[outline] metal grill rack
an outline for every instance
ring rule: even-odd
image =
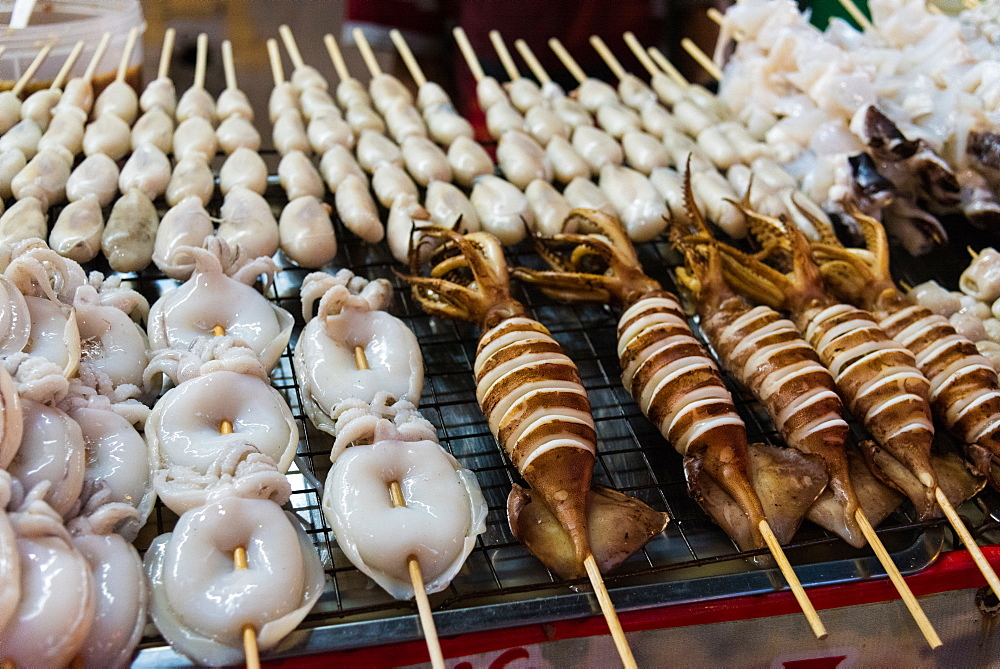
[[[756,567],[752,559],[764,551],[740,552],[687,495],[680,456],[668,445],[621,385],[615,334],[618,313],[606,306],[558,304],[515,283],[514,294],[548,328],[578,366],[592,403],[599,441],[594,481],[632,495],[672,517],[667,530],[605,579],[619,611],[669,604],[770,592],[787,587],[776,570]],[[477,476],[489,506],[487,524],[465,566],[445,591],[430,597],[441,636],[596,615],[600,611],[584,580],[568,582],[554,577],[512,537],[506,518],[506,500],[512,483],[522,481],[493,438],[477,404],[472,371],[478,332],[472,325],[431,318],[422,311],[392,271],[398,268],[384,244],[372,246],[361,242],[336,223],[340,248],[334,267],[347,267],[362,277],[391,279],[396,288],[391,311],[416,333],[424,356],[425,380],[420,412],[436,427],[441,445]],[[312,539],[327,573],[327,587],[314,610],[268,657],[284,657],[421,639],[415,603],[395,601],[345,559],[321,511],[322,487],[329,469],[332,437],[313,428],[305,416],[290,355],[303,325],[298,289],[307,271],[289,265],[277,277],[270,298],[297,317],[291,343],[272,374],[272,384],[287,398],[301,433],[297,456],[289,474],[293,491],[289,504]],[[885,574],[870,550],[856,550],[825,531],[806,523],[786,550],[804,585],[841,583],[881,577]],[[941,521],[914,522],[905,505],[884,523],[878,532],[904,575],[928,567],[949,542]],[[752,440],[781,444],[763,409],[729,377],[727,381]],[[150,624],[134,666],[183,665]],[[985,491],[971,510],[973,533],[998,527],[1000,498]],[[667,287],[673,288],[662,245],[648,243],[637,248],[645,269]],[[160,503],[136,543],[141,551],[155,535],[172,530],[177,517]],[[178,283],[150,272],[134,277],[133,286],[152,300]],[[540,267],[540,261],[526,243],[507,252],[510,264]],[[273,187],[270,201],[283,204],[284,197]]]

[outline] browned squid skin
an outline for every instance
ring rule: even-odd
[[[610,302],[624,308],[618,324],[618,350],[624,384],[643,412],[683,456],[690,494],[732,535],[742,549],[765,547],[758,525],[768,518],[755,486],[745,427],[716,366],[693,335],[677,298],[643,273],[634,250],[617,220],[598,211],[574,210],[566,222],[599,234],[558,234],[551,241],[576,245],[571,260],[564,259],[537,239],[536,247],[549,264],[562,271],[540,272],[517,268],[513,271],[518,278],[540,285],[547,294],[561,300]],[[602,275],[581,272],[578,263],[589,255],[600,257],[610,268]],[[739,523],[727,521],[727,507],[734,502],[745,519]],[[718,505],[720,491],[733,501]],[[761,471],[773,465],[761,461]]]
[[[889,337],[870,313],[840,302],[825,291],[818,269],[811,259],[808,244],[798,229],[777,219],[763,216],[744,208],[752,227],[762,226],[781,231],[790,244],[793,267],[791,278],[765,265],[753,257],[721,244],[726,276],[733,287],[758,301],[790,312],[797,327],[832,374],[840,393],[850,410],[873,436],[879,447],[865,451],[869,464],[886,484],[897,488],[912,500],[921,519],[934,515],[937,509],[934,494],[937,483],[931,464],[931,449],[934,433],[929,402],[930,383],[916,367],[915,355]]]
[[[917,366],[929,380],[931,405],[936,415],[965,445],[965,450],[977,473],[987,478],[992,486],[1000,490],[1000,385],[992,365],[978,351],[973,343],[958,333],[948,320],[915,303],[896,288],[889,272],[889,250],[884,230],[877,221],[854,209],[850,212],[863,228],[868,247],[867,251],[847,249],[835,241],[813,245],[813,251],[820,262],[823,278],[837,295],[871,311],[887,334],[910,350],[915,357]]]
[[[482,329],[474,367],[477,400],[495,437],[532,490],[515,487],[508,501],[508,516],[514,535],[555,572],[566,578],[585,575],[584,560],[593,553],[602,571],[611,569],[665,528],[668,518],[634,499],[610,491],[600,494],[590,491],[597,439],[589,401],[576,367],[543,325],[528,317],[522,305],[510,297],[508,272],[498,240],[483,232],[463,236],[443,228],[421,228],[421,233],[444,241],[429,277],[414,276],[418,270],[417,249],[411,249],[412,276],[402,277],[412,284],[414,296],[430,314],[470,320]]]

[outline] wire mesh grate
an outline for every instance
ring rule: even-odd
[[[578,367],[591,401],[599,442],[593,482],[627,493],[671,516],[669,527],[605,579],[618,603],[630,589],[642,587],[647,594],[635,605],[650,606],[685,599],[731,596],[784,588],[784,582],[771,576],[764,581],[726,579],[727,575],[763,573],[750,559],[764,551],[741,552],[688,495],[680,457],[645,417],[621,384],[616,347],[617,312],[605,305],[564,305],[516,283],[513,295],[525,304],[530,315],[546,325]],[[360,242],[336,222],[340,251],[332,266],[345,267],[366,278],[387,278],[396,287],[390,311],[415,332],[423,353],[425,381],[420,411],[436,428],[441,445],[465,467],[475,472],[489,508],[486,526],[466,564],[447,589],[430,597],[436,615],[480,611],[486,606],[536,601],[532,616],[492,611],[489,625],[500,627],[553,619],[549,604],[557,597],[575,593],[585,581],[560,581],[512,537],[505,512],[512,483],[524,483],[497,445],[476,402],[473,369],[478,333],[474,326],[426,316],[393,271],[400,270],[384,244],[373,246]],[[303,324],[298,290],[307,271],[285,263],[267,297],[296,316],[292,339],[270,378],[289,403],[300,432],[299,450],[288,475],[293,489],[289,504],[313,542],[327,574],[327,586],[316,607],[276,653],[290,655],[362,645],[419,638],[418,624],[386,629],[383,622],[416,613],[415,603],[396,601],[350,564],[339,547],[322,512],[322,486],[330,467],[331,436],[314,428],[305,415],[291,354]],[[825,567],[799,574],[804,584],[860,580],[883,574],[868,549],[857,551],[824,530],[806,523],[786,550],[794,565]],[[914,522],[906,506],[884,522],[878,532],[893,556],[905,556],[904,571],[915,571],[930,564],[940,547],[931,536],[941,521]],[[725,378],[747,427],[750,440],[782,445],[763,408],[729,376]],[[644,269],[669,289],[674,288],[663,244],[649,243],[637,247]],[[142,551],[155,536],[172,529],[178,517],[158,502],[153,515],[135,543]],[[179,283],[149,270],[126,281],[152,301]],[[343,636],[309,640],[308,635],[350,624],[372,626],[377,630],[346,641]],[[153,663],[166,644],[150,624],[138,663]],[[526,242],[508,251],[509,264],[541,268],[541,261]],[[997,525],[1000,501],[990,492],[979,497],[985,530]],[[649,588],[661,584],[695,584],[679,594]],[[558,614],[565,616],[593,615],[592,609],[581,605]],[[277,211],[285,198],[274,186],[268,194]],[[958,282],[949,262],[943,278],[946,286]],[[441,634],[458,633],[446,621],[438,625]],[[925,279],[906,275],[911,284]],[[830,569],[831,563],[844,566],[840,571]],[[921,264],[921,272],[935,266]]]

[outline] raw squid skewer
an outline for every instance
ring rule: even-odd
[[[287,24],[281,24],[278,29],[281,39],[291,59],[294,68],[290,80],[293,86],[301,92],[308,88],[320,88],[324,90],[328,89],[328,82],[316,69],[306,64],[302,56],[293,33]]]
[[[849,473],[846,445],[850,430],[844,416],[845,411],[832,377],[808,343],[798,334],[794,324],[766,306],[755,307],[731,290],[722,273],[721,259],[702,214],[694,203],[689,171],[685,179],[686,206],[692,226],[671,225],[671,240],[684,253],[687,269],[679,272],[679,280],[696,295],[702,328],[725,365],[751,390],[765,408],[788,445],[807,453],[814,453],[824,460],[835,496],[841,498],[845,517],[840,536],[859,549],[866,538],[931,648],[941,646],[941,640],[884,547],[858,498]],[[882,511],[891,512],[891,507],[886,505],[877,510],[876,525],[881,519]],[[768,383],[773,384],[768,396],[763,396]]]
[[[559,234],[550,238],[553,242],[574,244],[572,256],[562,257],[536,237],[538,253],[551,265],[561,270],[544,272],[515,268],[514,275],[525,281],[541,284],[546,293],[559,300],[613,302],[624,309],[618,325],[618,346],[624,384],[644,412],[683,456],[689,491],[713,519],[724,528],[743,550],[768,547],[818,639],[826,637],[826,630],[784,554],[771,523],[788,541],[809,507],[826,486],[823,468],[790,448],[782,452],[760,445],[751,452],[743,423],[715,365],[693,335],[676,298],[643,272],[633,247],[619,221],[599,212],[578,209],[571,213],[567,226],[582,223],[596,229],[599,234]],[[799,476],[783,476],[782,484],[796,485],[796,505],[783,489],[780,493],[762,472],[774,465],[763,464],[759,474],[750,464],[771,460],[777,456]],[[578,261],[603,260],[608,270],[603,274],[582,273]],[[765,508],[760,494],[773,498]],[[771,512],[773,520],[768,519],[765,509]]]
[[[445,666],[438,635],[419,562],[415,556],[407,556],[407,564],[414,591],[414,597],[417,604],[419,617],[427,646],[432,666],[436,669],[440,669]],[[402,507],[407,505],[399,481],[395,480],[390,483],[390,490],[391,503],[393,507]],[[369,368],[364,346],[357,345],[354,349],[355,364],[359,370],[365,370]]]
[[[23,74],[16,82],[11,90],[0,93],[0,134],[5,134],[22,120],[21,115],[22,103],[19,96],[46,58],[53,47],[51,42],[43,46]]]
[[[214,127],[216,120],[216,104],[214,98],[205,88],[205,79],[209,42],[207,33],[202,32],[197,37],[195,69],[193,83],[178,100],[175,115],[177,122],[182,124],[195,118],[199,118]]]
[[[214,97],[204,89],[205,70],[207,66],[208,35],[203,33],[198,36],[195,74],[192,86],[183,94],[178,102],[176,114],[179,123],[173,135],[174,167],[166,191],[166,201],[173,207],[187,197],[193,195],[199,197],[203,204],[207,204],[215,191],[215,179],[209,164],[217,152],[218,142],[213,124],[216,117]]]
[[[633,499],[615,493],[605,505],[590,488],[596,437],[588,401],[575,366],[541,324],[527,316],[525,307],[511,297],[508,271],[498,239],[482,231],[463,236],[445,228],[427,226],[421,233],[445,242],[435,253],[430,277],[420,276],[419,249],[410,244],[411,276],[402,277],[411,284],[414,297],[429,314],[472,321],[482,330],[476,364],[477,397],[495,437],[531,486],[531,492],[515,488],[508,502],[508,517],[515,535],[537,556],[562,575],[587,573],[596,591],[606,592],[595,558],[593,544],[611,539],[617,558],[629,554],[664,527],[664,517]],[[531,536],[543,518],[526,522],[533,509],[553,514],[547,520],[551,531],[564,531],[572,557],[561,550],[559,556]],[[628,667],[636,666],[610,600],[598,595],[623,663]],[[588,516],[605,510],[619,526],[632,523],[641,525],[616,534],[616,539],[588,534]]]
[[[83,49],[85,41],[81,40],[76,43],[48,88],[37,91],[24,100],[21,106],[21,119],[31,117],[44,132],[47,128],[52,116],[52,110],[58,103],[62,94],[62,86]]]
[[[131,85],[125,81],[130,59],[139,35],[139,30],[136,26],[129,31],[120,59],[115,78],[100,94],[95,101],[93,113],[95,119],[107,114],[112,114],[119,117],[130,127],[135,120],[139,108],[138,95]]]
[[[419,111],[414,105],[413,98],[408,89],[394,76],[383,72],[361,28],[354,28],[352,34],[371,76],[369,84],[369,93],[375,107],[382,116],[392,139],[401,145],[411,136],[427,139],[427,129]]]

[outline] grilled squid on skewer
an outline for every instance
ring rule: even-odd
[[[147,371],[147,378],[163,372],[177,384],[158,400],[147,420],[144,430],[155,492],[169,508],[179,514],[227,496],[233,495],[285,503],[291,489],[284,476],[294,456],[299,437],[297,427],[288,405],[278,391],[269,386],[267,370],[258,359],[256,352],[244,344],[220,338],[198,341],[189,351],[165,350],[155,355]],[[219,431],[223,421],[228,421],[231,432]]]
[[[180,159],[186,156],[197,154],[207,161],[214,157],[218,148],[218,142],[215,131],[210,122],[198,115],[187,119],[179,124],[173,134],[173,153],[176,159]]]
[[[374,243],[381,241],[385,234],[376,205],[365,182],[354,174],[349,174],[342,181],[335,194],[335,204],[338,217],[349,230],[367,242]],[[412,190],[401,189],[392,196],[394,201],[396,196],[407,193],[409,197],[416,198],[416,188],[401,170],[399,176],[403,183],[412,186]],[[379,168],[373,178],[373,183],[376,193],[380,193],[379,178],[381,168]],[[399,170],[397,166],[387,164],[382,167]],[[392,200],[387,206],[392,207]]]
[[[38,144],[42,136],[42,131],[36,123],[28,118],[19,122],[0,136],[0,154],[16,149],[18,149],[28,161],[34,156],[37,151]]]
[[[85,558],[76,550],[59,514],[34,492],[17,502],[7,516],[14,535],[14,555],[6,554],[19,562],[13,575],[19,576],[20,599],[0,615],[10,615],[5,626],[0,629],[0,647],[4,660],[19,666],[66,666],[79,652],[86,640],[95,614],[95,592],[91,570]],[[0,473],[0,489],[4,486],[5,473]],[[6,496],[0,490],[0,498]]]
[[[51,149],[43,149],[38,152],[14,178],[11,182],[11,190],[15,198],[20,199],[31,197],[38,199],[45,210],[53,205],[62,203],[66,198],[66,185],[70,175],[71,162],[62,152]]]
[[[322,507],[340,546],[353,564],[397,599],[411,599],[415,594],[408,567],[409,558],[418,559],[427,594],[443,590],[458,573],[486,525],[487,506],[473,472],[463,468],[439,446],[434,428],[404,399],[387,406],[385,394],[378,394],[371,404],[361,401],[346,402],[336,428],[333,462],[325,487]],[[395,507],[385,492],[393,481],[399,483],[406,504]],[[343,443],[357,443],[345,449]]]
[[[20,149],[14,148],[6,151],[0,151],[0,199],[4,200],[9,199],[12,195],[11,188],[11,184],[16,175],[26,166],[27,160],[23,152]]]
[[[524,238],[526,226],[530,227],[534,222],[534,218],[525,195],[515,186],[506,180],[490,175],[485,175],[476,179],[470,197],[470,201],[477,212],[482,229],[494,236],[506,245],[515,244]]]
[[[219,147],[228,155],[243,147],[256,152],[261,147],[261,139],[260,135],[251,122],[244,118],[236,116],[231,116],[220,123],[215,132]]]
[[[265,275],[265,286],[270,286],[276,267],[269,257],[250,259],[228,245],[222,239],[209,237],[205,241],[205,248],[188,247],[175,250],[171,262],[178,263],[192,262],[195,269],[187,282],[162,296],[150,308],[147,330],[151,349],[174,348],[183,350],[204,339],[227,338],[245,344],[254,350],[265,367],[271,369],[288,343],[294,320],[288,312],[272,304],[251,286],[261,274]],[[221,336],[214,330],[218,326],[224,330]]]
[[[404,163],[402,153],[398,145],[387,137],[373,131],[365,130],[359,135],[356,152],[358,164],[367,172],[372,173],[380,165],[384,163],[391,163],[402,167]]]
[[[616,215],[616,210],[605,192],[596,184],[584,177],[577,177],[563,190],[563,195],[569,205],[574,209],[587,209],[600,211],[610,216]]]
[[[321,155],[335,144],[339,144],[349,149],[353,148],[355,139],[353,129],[341,118],[339,111],[325,111],[320,115],[316,115],[309,118],[307,128],[307,137],[312,149],[317,155]]]
[[[131,137],[130,126],[118,116],[109,114],[104,116],[96,117],[94,121],[87,125],[82,142],[83,151],[85,155],[90,156],[99,153],[104,153],[114,160],[119,160],[127,154],[131,147]]]
[[[195,154],[189,154],[176,162],[168,185],[165,192],[167,204],[172,206],[189,196],[198,197],[205,205],[211,200],[215,189],[215,180],[212,170],[202,156]]]
[[[0,216],[0,245],[5,246],[24,240],[36,238],[42,239],[46,237],[48,225],[46,215],[41,201],[34,197],[29,196],[17,201]]]
[[[517,130],[511,130],[504,133],[498,143],[496,153],[498,162],[505,178],[520,189],[523,189],[536,178],[551,182],[552,170],[544,150],[536,141],[526,134]]]
[[[278,164],[278,175],[280,183],[290,201],[303,196],[310,196],[321,200],[325,194],[325,186],[322,178],[306,154],[297,150],[286,153]]]
[[[404,400],[412,405],[418,404],[423,386],[423,361],[415,335],[402,322],[385,311],[391,300],[391,285],[384,279],[368,281],[343,268],[334,276],[318,272],[307,275],[302,284],[303,316],[307,322],[295,348],[294,363],[299,379],[306,414],[317,428],[335,435],[335,425],[342,404],[352,399],[369,402],[381,391],[394,400]],[[368,363],[366,369],[357,369],[355,354],[356,347],[363,347]],[[319,299],[317,316],[312,315],[313,305]],[[331,458],[336,460],[340,452],[336,446]]]
[[[430,314],[473,321],[482,329],[474,367],[478,400],[493,434],[532,489],[514,488],[508,500],[508,518],[515,536],[545,564],[565,578],[585,574],[584,562],[593,556],[602,570],[613,568],[666,526],[667,517],[619,493],[589,491],[597,439],[588,399],[575,366],[542,324],[528,317],[523,306],[510,297],[508,272],[499,240],[482,231],[464,236],[441,227],[426,228],[422,234],[445,240],[434,256],[437,263],[429,278],[415,275],[420,265],[415,247],[411,254],[412,275],[404,278],[412,285],[414,296]]]
[[[95,119],[105,115],[113,115],[122,119],[126,124],[131,125],[136,119],[139,108],[138,95],[131,85],[122,80],[116,80],[108,85],[98,96],[94,103],[93,115]]]
[[[515,276],[541,285],[543,290],[557,299],[609,301],[624,308],[618,324],[618,349],[623,383],[644,413],[684,457],[689,492],[742,549],[765,546],[758,527],[766,519],[781,543],[789,541],[808,509],[827,483],[821,466],[797,453],[760,445],[748,446],[745,427],[715,365],[693,335],[677,299],[644,273],[622,226],[615,218],[596,211],[574,210],[568,223],[598,231],[592,235],[560,233],[538,247],[547,261],[561,271],[539,272],[516,268]],[[591,267],[596,260],[608,268],[603,274],[582,273],[578,263],[586,261]],[[571,257],[558,252],[554,244],[573,244]]]
[[[151,588],[150,613],[155,625],[176,650],[198,663],[216,666],[244,663],[243,627],[252,625],[260,651],[274,647],[301,622],[322,594],[325,579],[322,565],[311,541],[297,518],[270,501],[228,496],[183,514],[172,532],[156,538],[145,555],[144,566]],[[234,570],[233,551],[241,546],[247,550],[247,569]],[[199,569],[191,569],[191,560],[203,560]]]
[[[85,125],[86,115],[74,108],[62,111],[54,116],[47,129],[38,142],[37,146],[38,150],[62,148],[74,156],[83,151],[83,140],[85,136]]]
[[[12,497],[12,480],[10,474],[6,471],[5,466],[0,468],[0,636],[14,615],[21,597],[21,573],[16,534],[8,516],[7,509]]]
[[[873,471],[887,484],[898,489],[910,498],[922,519],[931,516],[936,510],[935,493],[937,483],[930,456],[934,430],[929,403],[931,385],[917,367],[913,353],[889,337],[872,314],[841,302],[824,290],[819,270],[810,258],[808,244],[799,229],[743,208],[744,212],[758,230],[778,231],[789,240],[793,254],[793,271],[790,276],[780,273],[752,257],[722,244],[725,274],[731,286],[738,291],[774,308],[787,308],[796,326],[818,353],[822,362],[833,374],[837,387],[847,406],[873,436],[879,447],[864,450]]]
[[[826,243],[813,245],[815,255],[820,259],[822,277],[835,293],[870,310],[887,333],[915,355],[916,365],[929,381],[931,406],[949,429],[964,443],[966,452],[980,474],[988,476],[994,487],[1000,487],[1000,386],[990,361],[978,353],[974,344],[960,334],[946,318],[916,304],[896,288],[889,272],[889,247],[884,231],[877,221],[848,205],[848,211],[862,226],[867,244],[866,250],[844,248],[829,234]]]
[[[449,182],[433,181],[427,187],[426,196],[424,205],[434,223],[443,227],[452,227],[458,224],[460,233],[470,232],[479,230],[481,226],[474,207],[467,196],[459,189]]]
[[[147,84],[139,98],[139,106],[145,113],[158,107],[164,110],[168,114],[173,116],[176,110],[177,98],[174,83],[169,77],[161,76],[151,81]]]

